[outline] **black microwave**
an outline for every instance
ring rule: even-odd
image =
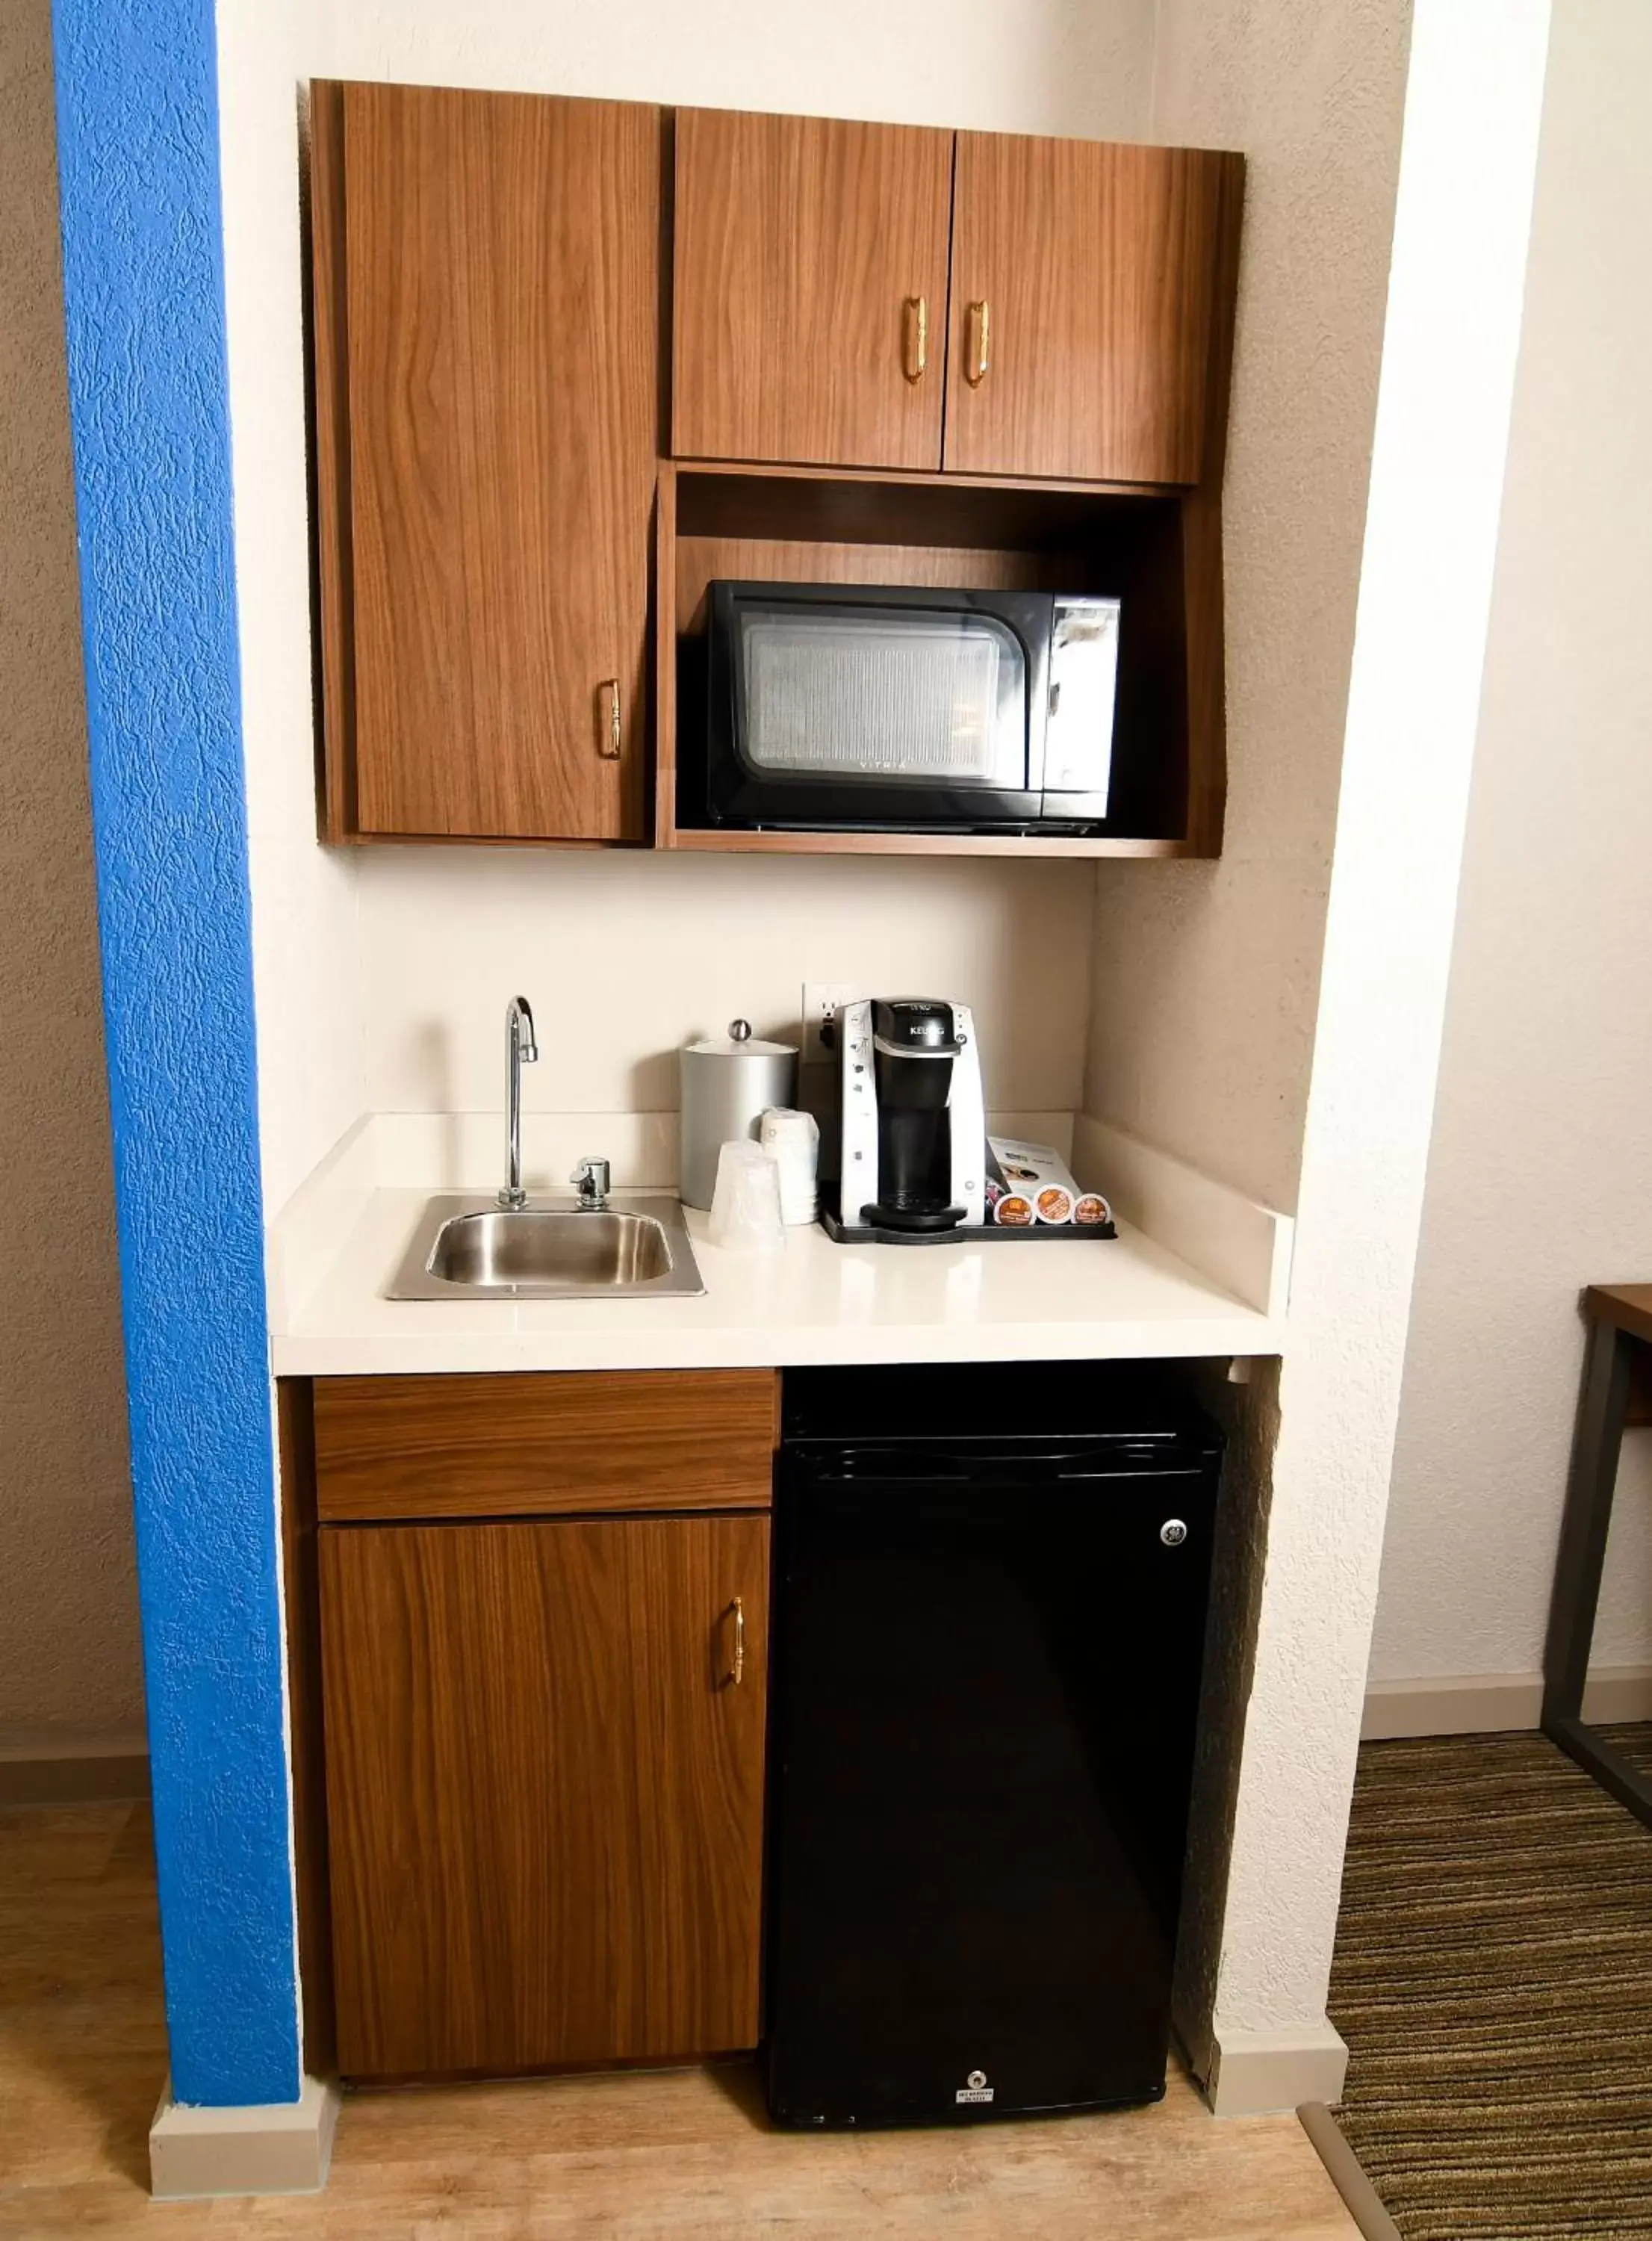
[[[693,720],[700,694],[686,677],[678,779],[679,826],[707,828],[1086,834],[1107,819],[1112,763],[1120,607],[1117,598],[1044,592],[721,581],[709,585],[702,723]]]

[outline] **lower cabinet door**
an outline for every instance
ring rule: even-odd
[[[769,1517],[748,1515],[327,1529],[319,1535],[329,1821],[340,2071],[362,2077],[500,2072],[750,2048],[758,2037]]]

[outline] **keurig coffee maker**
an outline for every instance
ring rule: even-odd
[[[840,1081],[841,1151],[840,1214],[844,1225],[913,1232],[940,1231],[982,1223],[984,1218],[985,1115],[980,1055],[969,1007],[943,1000],[903,997],[861,1000],[840,1007],[834,1019]]]

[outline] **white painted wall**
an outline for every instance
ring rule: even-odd
[[[1539,1670],[1582,1349],[1575,1297],[1584,1283],[1652,1276],[1652,267],[1635,245],[1652,199],[1652,13],[1641,0],[1556,0],[1522,343],[1456,942],[1372,1665],[1374,1683],[1435,1676],[1521,1675]],[[1627,1446],[1595,1656],[1608,1666],[1652,1662],[1652,1435],[1641,1433]]]
[[[1090,869],[1083,864],[725,860],[673,854],[619,861],[599,855],[458,850],[380,853],[362,866],[361,941],[368,1103],[374,1111],[478,1111],[498,1107],[503,1095],[502,1009],[518,986],[534,1004],[542,1061],[523,1077],[529,1109],[617,1113],[675,1110],[679,1045],[745,1014],[758,1031],[795,1038],[804,979],[958,994],[975,1005],[990,1102],[999,1109],[1071,1112],[1079,1102],[1088,992]]]
[[[230,400],[264,1192],[266,1213],[272,1215],[363,1108],[353,859],[317,847],[310,619],[311,581],[298,161],[298,89],[311,18],[311,0],[220,0],[218,61]]]
[[[1103,137],[1129,137],[1145,121],[1152,74],[1154,0],[856,0],[825,8],[772,5],[772,0],[719,0],[714,7],[686,8],[669,0],[615,0],[599,8],[569,0],[328,0],[305,64],[311,74],[378,78]]]

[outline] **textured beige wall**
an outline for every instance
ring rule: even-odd
[[[1247,167],[1236,347],[1224,503],[1229,793],[1223,855],[1215,862],[1100,865],[1086,1106],[1277,1207],[1294,1207],[1323,940],[1385,309],[1411,9],[1400,0],[1165,0],[1160,8],[1152,138],[1244,150]]]
[[[5,1190],[0,1264],[0,1749],[123,1737],[142,1728],[141,1681],[88,794],[58,239],[48,0],[7,0],[0,8],[0,151],[3,151],[3,223],[0,224],[0,1170]]]

